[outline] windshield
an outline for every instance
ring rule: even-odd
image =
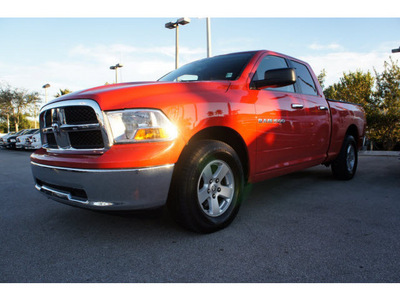
[[[27,129],[22,129],[24,130],[20,130],[20,131],[16,133],[18,135],[22,135],[25,131],[26,133]]]
[[[181,82],[200,81],[223,80],[234,80],[238,79],[247,63],[256,52],[246,52],[244,53],[238,53],[213,57],[204,59],[187,64],[176,70],[175,70],[159,79],[159,81],[170,81]]]
[[[32,134],[37,133],[35,132],[39,129],[33,129],[28,131],[24,134]]]

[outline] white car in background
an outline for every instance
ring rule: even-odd
[[[40,134],[40,132],[39,132],[35,134],[30,138],[29,138],[24,147],[26,149],[33,149],[31,150],[40,149],[42,146]]]
[[[16,138],[16,143],[15,148],[17,149],[21,149],[25,148],[25,144],[29,141],[27,140],[33,136],[33,135],[38,133],[39,131],[39,129],[32,129],[21,135]]]
[[[0,137],[0,148],[1,146],[5,147],[7,142],[8,137],[15,134],[17,132],[12,132],[5,134]]]

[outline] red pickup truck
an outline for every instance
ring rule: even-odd
[[[36,189],[60,202],[81,207],[100,210],[130,210],[160,207],[166,204],[178,223],[196,232],[212,232],[225,227],[235,218],[242,200],[244,185],[321,164],[331,165],[334,176],[347,181],[354,176],[357,166],[357,153],[362,144],[366,126],[364,111],[360,106],[345,102],[325,99],[315,74],[307,63],[279,53],[263,50],[228,54],[195,61],[175,70],[154,82],[135,82],[103,86],[73,93],[56,99],[43,107],[40,114],[40,129],[43,148],[31,154],[31,164]]]

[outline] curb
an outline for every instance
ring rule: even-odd
[[[400,151],[363,151],[365,150],[359,152],[360,157],[361,156],[376,156],[393,157],[400,157]]]

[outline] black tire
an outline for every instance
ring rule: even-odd
[[[175,167],[175,171],[168,202],[168,206],[169,210],[179,224],[188,229],[196,232],[205,233],[211,233],[226,227],[231,223],[237,214],[241,203],[244,183],[244,177],[241,162],[235,151],[227,144],[219,141],[211,140],[203,140],[193,143],[184,153]]]
[[[347,135],[344,140],[341,150],[337,158],[333,161],[331,166],[333,174],[337,179],[344,180],[349,180],[353,178],[355,174],[357,169],[358,159],[357,145],[355,140],[353,136]]]

